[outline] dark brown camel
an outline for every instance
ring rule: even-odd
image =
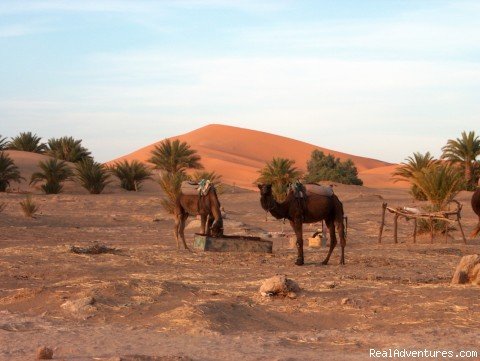
[[[200,214],[201,218],[201,228],[200,232],[207,235],[211,235],[215,237],[219,237],[223,235],[223,221],[220,208],[220,203],[217,196],[215,188],[212,185],[206,195],[192,195],[180,194],[177,199],[174,211],[175,221],[175,235],[177,243],[177,248],[180,248],[179,239],[179,234],[183,242],[184,248],[188,249],[184,235],[185,223],[189,215],[195,216]]]
[[[293,191],[289,192],[284,202],[278,203],[274,198],[272,192],[272,186],[269,184],[258,184],[261,195],[260,202],[263,209],[271,213],[277,219],[288,219],[296,235],[297,256],[296,265],[304,265],[303,244],[303,223],[315,223],[324,220],[329,230],[330,236],[330,248],[326,258],[322,263],[326,266],[337,243],[335,232],[335,226],[340,239],[341,249],[341,253],[340,264],[345,264],[344,253],[344,249],[346,244],[345,231],[343,220],[344,213],[342,204],[336,195],[328,196],[313,194],[309,194],[304,205],[294,195]]]
[[[473,193],[471,201],[471,205],[473,210],[479,218],[479,219],[478,223],[476,227],[470,235],[472,238],[477,236],[480,231],[480,188],[477,188],[475,192]]]

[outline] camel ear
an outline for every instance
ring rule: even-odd
[[[259,183],[258,182],[257,187],[261,190],[263,186],[263,185]]]

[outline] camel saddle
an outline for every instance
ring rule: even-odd
[[[332,197],[334,193],[332,187],[323,186],[318,184],[313,183],[309,184],[303,184],[299,182],[295,182],[290,186],[294,193],[295,198],[306,198],[310,195],[319,195],[323,196]]]
[[[332,187],[328,186],[324,186],[317,184],[306,184],[305,186],[307,195],[314,194],[323,196],[332,197],[334,193]]]
[[[185,195],[202,195],[204,196],[208,194],[212,186],[209,180],[205,180],[203,179],[198,182],[184,181],[181,184],[181,193]]]

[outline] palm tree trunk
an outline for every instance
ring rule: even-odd
[[[473,167],[471,162],[467,160],[465,163],[465,177],[467,184],[467,189],[471,190],[474,186],[473,181]]]

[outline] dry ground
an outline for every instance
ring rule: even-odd
[[[446,245],[443,235],[431,245],[428,238],[420,238],[417,245],[410,244],[411,224],[400,222],[400,244],[393,245],[390,217],[382,245],[376,244],[382,203],[386,201],[391,205],[412,205],[405,190],[385,190],[351,186],[338,186],[335,191],[343,201],[349,220],[346,266],[338,266],[339,253],[336,249],[329,266],[320,266],[327,249],[306,249],[306,266],[294,267],[295,251],[288,248],[288,238],[274,238],[274,254],[212,253],[177,251],[173,237],[173,222],[159,206],[159,195],[153,192],[107,194],[97,196],[82,194],[34,195],[41,208],[41,214],[35,219],[27,219],[22,214],[17,202],[25,197],[19,194],[0,194],[0,202],[8,202],[7,207],[0,215],[0,360],[32,360],[37,346],[48,345],[54,348],[56,360],[114,360],[123,355],[169,356],[174,359],[213,360],[368,360],[369,349],[420,348],[479,351],[480,302],[478,286],[450,286],[450,279],[461,256],[479,252],[479,239],[471,240],[464,246],[457,231]],[[226,232],[266,236],[266,232],[290,231],[288,225],[266,218],[260,207],[257,193],[237,190],[219,195],[227,213]],[[303,291],[295,298],[265,299],[257,293],[262,280],[276,274],[284,274],[298,282]],[[80,255],[70,252],[70,246],[89,246],[94,240],[118,250],[112,254]],[[471,193],[463,192],[458,199],[464,204],[464,225],[468,233],[476,222],[469,204]],[[77,311],[63,307],[66,301],[91,300]],[[190,243],[195,229],[191,228],[186,232]]]

